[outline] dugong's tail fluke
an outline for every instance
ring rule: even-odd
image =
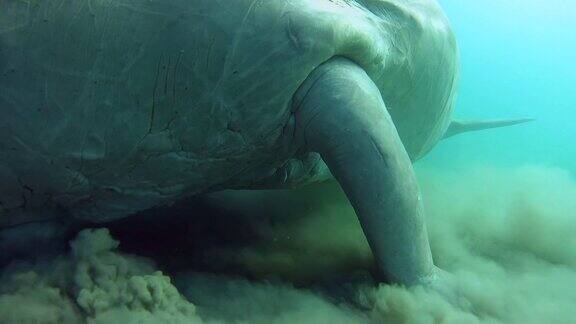
[[[529,122],[535,120],[532,118],[522,118],[518,119],[513,119],[491,120],[475,121],[453,120],[449,126],[443,138],[448,138],[461,133],[483,130],[487,129],[503,127],[515,125],[524,123]]]

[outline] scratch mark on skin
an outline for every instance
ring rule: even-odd
[[[173,108],[174,106],[175,108],[177,99],[176,96],[177,77],[178,67],[183,55],[183,51],[180,51],[174,68],[173,81]]]
[[[102,173],[103,172],[107,170],[107,168],[106,167],[102,165],[97,165],[99,166],[96,166],[94,171],[90,173],[86,173],[85,176],[86,178],[90,178]]]
[[[88,7],[88,11],[92,16],[96,15],[94,13],[94,9],[92,5],[92,1],[91,0],[87,0],[89,1],[86,1]]]
[[[288,48],[289,50],[289,46],[288,44],[284,44],[281,46],[279,46],[270,51],[266,52],[265,54],[259,55],[258,59],[251,61],[250,63],[254,70],[258,70],[270,62],[270,58],[275,56],[275,54],[280,53],[285,53]],[[241,74],[240,77],[244,77],[244,74]]]
[[[164,79],[164,95],[169,96],[169,82],[170,68],[172,59],[169,55],[167,65],[163,66],[164,54],[161,54],[157,65],[155,77],[152,94],[152,105],[150,115],[150,120],[147,132],[142,136],[130,151],[125,154],[125,158],[118,162],[121,164],[129,160],[130,160],[127,171],[125,175],[129,174],[137,167],[139,163],[145,162],[155,155],[145,155],[143,158],[132,155],[140,151],[140,146],[148,136],[153,133],[156,115],[157,105],[157,92],[160,85],[159,83],[162,76]],[[176,104],[176,87],[177,69],[180,64],[183,53],[181,50],[174,66],[173,77],[172,92],[173,96],[171,109],[173,109]],[[176,118],[174,115],[173,117],[162,130],[167,130],[171,124]],[[161,76],[162,70],[165,70],[165,75]]]
[[[143,8],[138,8],[135,6],[129,5],[125,3],[117,3],[116,6],[121,7],[140,14],[147,14],[164,17],[170,17],[170,14],[160,12],[151,10],[141,9]]]
[[[210,67],[209,66],[210,58],[210,54],[215,43],[215,38],[212,38],[212,39],[208,47],[206,55],[206,68]]]
[[[39,158],[37,157],[44,158],[46,157],[39,151],[33,149],[24,142],[23,143],[22,139],[16,136],[12,136],[12,139],[14,143],[19,144],[30,157]]]
[[[74,176],[70,180],[67,185],[65,191],[70,191],[81,186],[83,182],[82,178],[86,179],[86,175],[82,173],[84,169],[86,157],[85,159],[85,151],[89,134],[87,132],[82,141],[81,149],[80,154],[80,164],[77,170],[69,168],[74,172]]]
[[[0,31],[0,35],[7,34],[11,32],[13,32],[25,29],[28,27],[29,27],[29,23],[27,22],[17,25],[1,29]]]
[[[166,71],[164,81],[165,82],[164,87],[164,95],[167,96],[168,90],[169,73],[171,62],[171,58],[172,57],[168,56],[168,62],[166,66],[163,66],[163,69]]]
[[[260,0],[253,0],[247,9],[242,19],[242,21],[235,32],[232,40],[230,49],[226,53],[224,60],[224,65],[221,71],[220,77],[216,83],[215,81],[214,92],[219,87],[221,83],[229,77],[232,67],[232,63],[238,49],[242,36],[246,29],[247,24],[249,20],[250,16],[255,14],[255,10],[260,4]],[[251,20],[255,21],[254,15]]]
[[[161,70],[164,54],[162,53],[158,60],[152,92],[152,102],[150,114],[150,119],[148,128],[146,132],[126,154],[125,153],[123,158],[118,162],[118,166],[128,162],[128,173],[135,168],[137,163],[143,160],[136,155],[135,155],[139,150],[141,145],[147,137],[153,133],[153,129],[155,120],[157,105],[156,107],[157,96],[157,92],[159,84]],[[167,82],[167,78],[165,78],[165,92],[167,92]],[[170,72],[166,72],[167,74]]]
[[[67,28],[69,30],[71,30],[78,17],[83,10],[86,3],[82,1],[76,11],[72,14],[72,16],[69,21]]]
[[[18,182],[22,189],[22,193],[21,198],[23,202],[22,203],[20,207],[21,208],[25,211],[28,204],[28,198],[26,194],[26,192],[28,192],[30,197],[34,194],[34,190],[29,186],[25,184],[24,183],[21,179],[19,176],[16,180]]]
[[[303,49],[294,30],[292,19],[288,16],[287,20],[287,35],[290,40],[295,48],[299,51]]]
[[[375,152],[378,153],[378,154],[382,160],[385,160],[385,156],[384,156],[375,140],[372,136],[369,136],[369,138]]]
[[[172,124],[176,119],[178,114],[178,110],[174,111],[177,105],[177,96],[176,94],[178,70],[179,66],[181,60],[183,55],[183,51],[180,51],[174,67],[173,75],[172,96],[172,104],[170,109],[172,113],[172,117],[171,118],[167,123],[163,130],[165,131],[169,129]]]
[[[176,22],[180,18],[176,17],[176,18],[166,20],[157,30],[153,37],[148,37],[146,41],[139,46],[138,50],[134,56],[133,56],[131,61],[126,64],[122,71],[121,75],[124,75],[146,54],[148,49],[152,43],[157,41],[162,36],[162,32],[165,32],[172,23]],[[205,17],[204,15],[196,14],[192,12],[186,12],[179,15],[180,16],[185,15],[193,17]],[[129,8],[132,8],[126,5],[119,5]]]
[[[48,90],[48,78],[49,77],[45,76],[44,81],[44,101],[47,105],[49,101]]]
[[[156,110],[156,90],[158,85],[158,81],[160,73],[160,69],[162,61],[162,54],[158,62],[156,74],[154,83],[153,87],[152,98],[152,104],[150,116],[150,122],[148,130],[145,136],[149,134],[151,134],[153,129]]]
[[[212,53],[212,50],[214,46],[214,43],[216,43],[216,38],[212,38],[211,42],[210,40],[210,45],[208,45],[208,49],[206,53],[206,71],[208,71],[208,69],[210,66],[210,53]]]

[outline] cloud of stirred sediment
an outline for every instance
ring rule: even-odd
[[[327,185],[292,193],[230,193],[213,196],[213,201],[248,214],[273,214],[258,230],[260,238],[237,248],[215,246],[213,254],[222,262],[249,274],[252,279],[212,273],[199,273],[193,269],[170,277],[157,271],[152,261],[118,252],[117,243],[106,230],[82,231],[72,243],[70,253],[42,264],[16,264],[4,270],[0,284],[0,323],[74,323],[78,322],[115,323],[203,322],[210,323],[365,323],[371,321],[379,323],[566,323],[573,322],[576,306],[576,210],[576,181],[572,175],[560,169],[545,167],[526,167],[506,169],[484,167],[461,171],[420,170],[419,174],[428,216],[428,225],[436,264],[453,273],[463,293],[458,307],[429,291],[373,284],[367,275],[372,263],[370,253],[353,212],[337,188]]]

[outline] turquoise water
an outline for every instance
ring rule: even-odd
[[[556,166],[576,172],[576,0],[510,0],[504,1],[494,0],[478,1],[440,0],[451,22],[460,46],[462,65],[461,85],[455,116],[463,118],[488,118],[533,117],[537,121],[525,125],[464,135],[452,138],[442,143],[425,159],[425,163],[436,166],[459,166],[473,164],[495,164],[505,166],[532,164]]]

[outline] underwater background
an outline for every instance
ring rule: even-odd
[[[440,0],[442,5],[451,22],[460,47],[462,70],[458,103],[455,112],[455,118],[503,118],[516,116],[536,118],[535,123],[524,126],[474,133],[453,138],[438,145],[423,163],[438,166],[468,166],[475,163],[482,163],[501,166],[516,166],[530,163],[561,167],[575,174],[576,170],[576,130],[574,126],[576,101],[576,2],[568,0],[539,1],[535,0],[513,0],[505,1],[489,0],[480,2],[449,0]]]
[[[432,292],[377,284],[373,278],[372,257],[353,211],[336,183],[325,183],[294,191],[224,192],[179,203],[171,208],[159,208],[95,229],[72,234],[70,248],[61,255],[12,263],[0,273],[0,323],[417,323],[575,323],[576,308],[576,118],[576,2],[571,0],[493,0],[477,1],[441,0],[459,41],[462,64],[461,84],[455,118],[480,119],[530,117],[536,121],[522,125],[461,135],[444,141],[416,165],[428,217],[427,221],[436,264],[452,272],[463,291],[457,306]]]

